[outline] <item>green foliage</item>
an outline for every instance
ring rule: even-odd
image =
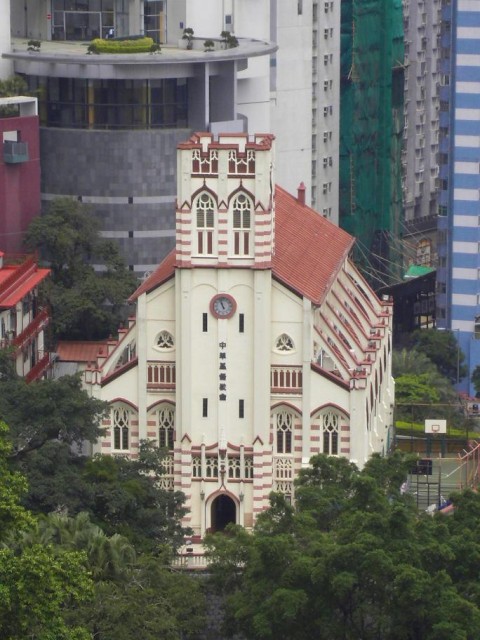
[[[460,425],[463,419],[458,396],[451,381],[440,372],[437,366],[427,356],[424,352],[413,349],[405,349],[393,351],[392,364],[393,373],[395,380],[396,416],[398,420],[414,422],[422,422],[427,418],[445,418],[452,424]]]
[[[124,54],[147,53],[151,51],[154,44],[153,39],[149,37],[122,40],[102,39],[93,39],[88,48],[88,53],[103,54],[101,53],[112,54]]]
[[[93,601],[67,609],[66,616],[71,625],[83,624],[95,638],[106,639],[112,638],[129,640],[141,631],[142,640],[162,638],[174,640],[193,637],[203,621],[204,604],[199,582],[172,571],[169,566],[170,555],[164,553],[154,557],[149,555],[137,555],[132,545],[120,535],[107,536],[102,530],[91,522],[87,514],[82,513],[73,518],[58,514],[52,514],[41,519],[36,530],[25,535],[22,541],[23,546],[36,545],[54,545],[60,552],[75,551],[86,555],[87,566],[95,582]]]
[[[186,27],[188,28],[184,28],[183,32],[182,39],[187,41],[187,49],[190,49],[189,50],[193,48],[193,42],[194,30],[191,28]]]
[[[26,490],[25,480],[20,474],[9,470],[7,463],[11,448],[6,425],[0,421],[0,545],[0,638],[7,640],[23,640],[28,637],[40,640],[85,640],[89,637],[81,622],[69,625],[65,618],[66,608],[87,602],[92,594],[92,583],[85,567],[86,558],[83,553],[59,550],[47,544],[20,545],[20,537],[34,530],[35,522],[31,514],[21,506],[20,501]]]
[[[22,460],[20,466],[28,479],[30,488],[23,502],[33,511],[47,515],[52,512],[59,512],[73,516],[82,512],[88,513],[93,523],[109,536],[120,534],[140,551],[158,554],[165,546],[173,550],[183,542],[184,535],[188,533],[181,526],[180,521],[185,512],[183,493],[163,490],[159,483],[164,470],[161,452],[148,443],[142,443],[137,460],[127,458],[99,455],[92,458],[76,455],[65,442],[49,441]]]
[[[65,376],[57,380],[42,380],[29,385],[24,379],[14,376],[0,378],[0,415],[9,424],[10,436],[13,446],[11,457],[20,459],[25,457],[28,453],[41,447],[49,441],[56,440],[69,444],[80,443],[85,440],[95,442],[101,432],[99,426],[101,420],[107,409],[106,403],[90,397],[82,388],[79,376]]]
[[[447,377],[451,383],[457,383],[457,363],[459,378],[461,380],[468,374],[468,369],[464,363],[465,359],[465,355],[458,345],[454,332],[450,331],[439,331],[435,329],[430,329],[426,330],[418,330],[413,333],[411,337],[410,346],[418,352],[425,354],[437,367],[441,375]]]
[[[474,387],[477,394],[480,393],[480,365],[477,365],[474,369],[471,375],[471,381]]]
[[[204,46],[205,52],[210,52],[214,51],[215,45],[214,41],[210,39],[208,39],[204,41]]]
[[[41,41],[39,40],[32,39],[28,41],[28,45],[27,50],[30,51],[39,52],[41,48]]]
[[[27,94],[27,85],[24,79],[19,76],[11,76],[13,77],[2,80],[0,78],[0,97],[13,97]],[[19,107],[16,105],[1,107],[0,110],[0,118],[6,117],[19,116]]]
[[[216,534],[207,540],[215,582],[227,596],[227,630],[229,634],[240,633],[252,640],[359,640],[439,639],[449,636],[473,640],[480,635],[480,589],[477,585],[480,544],[478,525],[480,498],[471,492],[456,497],[456,511],[452,518],[419,514],[410,496],[402,494],[400,488],[412,460],[399,453],[390,458],[373,457],[361,471],[346,461],[319,456],[312,459],[312,468],[303,471],[296,483],[296,505],[293,509],[278,496],[272,495],[272,508],[263,514],[252,536],[232,526],[227,537]]]
[[[58,198],[52,202],[46,215],[34,219],[28,229],[25,240],[27,247],[38,250],[51,269],[51,277],[45,281],[41,292],[52,308],[54,338],[87,339],[105,338],[116,330],[123,318],[125,301],[138,284],[133,275],[127,270],[115,244],[100,237],[100,230],[98,220],[78,202],[69,198]],[[102,264],[106,269],[100,273],[95,272],[92,263]]]

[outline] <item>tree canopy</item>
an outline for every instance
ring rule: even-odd
[[[457,373],[460,381],[468,374],[468,369],[465,363],[465,355],[459,347],[454,331],[440,331],[436,329],[425,329],[416,331],[411,335],[409,347],[414,349],[418,352],[425,354],[436,366],[440,374],[449,379],[451,383],[457,383]]]
[[[392,369],[395,382],[396,416],[397,420],[421,422],[428,418],[443,418],[448,419],[449,423],[457,425],[461,423],[464,418],[458,396],[451,381],[439,371],[438,366],[422,351],[413,348],[409,349],[405,348],[399,350],[393,350]]]
[[[83,552],[61,550],[49,544],[34,544],[24,547],[20,542],[21,535],[34,530],[36,523],[32,515],[21,506],[21,499],[26,490],[26,482],[19,473],[10,471],[7,462],[12,445],[7,438],[8,428],[0,421],[0,635],[4,640],[24,640],[31,637],[40,640],[87,640],[90,636],[80,620],[70,624],[67,620],[66,610],[86,602],[93,596],[93,585],[86,568],[86,556]]]
[[[473,640],[480,635],[480,589],[475,585],[480,539],[477,521],[480,499],[475,493],[455,497],[456,511],[452,518],[419,514],[410,496],[401,493],[401,486],[412,460],[396,455],[386,460],[374,455],[361,472],[348,461],[320,456],[313,458],[311,468],[302,471],[296,485],[296,502],[294,508],[278,494],[272,494],[270,509],[260,515],[252,536],[233,525],[227,536],[213,535],[208,541],[214,579],[227,596],[227,634],[241,633],[252,640],[306,640],[312,638],[331,640],[438,640],[450,638]],[[465,526],[465,544],[457,539]]]
[[[42,258],[51,269],[51,277],[42,284],[42,293],[52,310],[53,330],[55,338],[82,339],[92,340],[104,338],[116,331],[123,318],[122,313],[127,299],[137,285],[135,277],[126,267],[115,243],[101,237],[99,223],[92,213],[74,199],[62,197],[52,201],[46,214],[33,220],[26,233],[25,243],[28,248],[38,250]],[[95,271],[94,264],[101,265],[101,270]]]

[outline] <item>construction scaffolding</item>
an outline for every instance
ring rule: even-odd
[[[401,162],[403,123],[404,68],[403,16],[401,0],[341,0],[341,102],[340,127],[340,226],[357,238],[355,259],[375,288],[399,280],[401,276],[402,256],[400,233],[402,217]]]

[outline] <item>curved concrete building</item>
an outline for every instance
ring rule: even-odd
[[[187,50],[182,36],[185,17],[172,10],[169,21],[159,11],[153,23],[144,12],[166,3],[130,2],[126,13],[121,10],[126,3],[110,0],[87,0],[83,4],[54,0],[50,3],[25,3],[32,11],[23,13],[12,7],[12,46],[2,57],[13,65],[14,72],[25,77],[30,90],[38,94],[41,135],[42,199],[44,203],[58,196],[71,196],[90,206],[101,221],[104,235],[118,241],[129,267],[141,277],[150,271],[173,246],[175,230],[176,149],[195,130],[219,132],[247,131],[249,117],[254,116],[256,130],[269,124],[269,101],[268,82],[263,96],[259,93],[249,98],[249,80],[239,81],[239,73],[247,70],[251,59],[264,59],[262,73],[268,77],[268,57],[277,47],[267,41],[239,39],[239,47],[225,50],[218,40],[214,51],[206,53],[203,45],[204,37],[194,41],[193,50]],[[148,24],[159,26],[151,35],[163,44],[160,54],[88,55],[89,40],[114,26],[118,36],[149,31]],[[28,38],[42,39],[40,51],[28,51]],[[38,4],[44,5],[45,14],[38,10]],[[71,9],[81,4],[82,10]]]

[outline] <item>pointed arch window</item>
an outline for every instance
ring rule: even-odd
[[[174,409],[170,406],[163,406],[158,411],[158,444],[160,448],[165,448],[172,451],[174,447],[174,420],[175,416]]]
[[[293,429],[294,417],[291,412],[285,410],[277,413],[276,416],[276,452],[283,454],[291,454],[292,452]]]
[[[197,251],[199,255],[212,255],[214,250],[214,202],[212,197],[207,193],[201,193],[197,199],[196,204],[196,218],[197,240]]]
[[[235,256],[246,256],[250,255],[252,248],[251,231],[252,233],[252,202],[245,194],[241,193],[235,197],[233,204],[233,252]]]
[[[129,409],[125,407],[120,406],[113,408],[112,422],[113,424],[113,447],[115,450],[124,451],[129,449],[130,425],[130,417],[131,413]]]
[[[329,455],[338,455],[339,451],[339,441],[340,417],[338,413],[334,411],[327,411],[321,415],[321,427],[323,446],[323,453]]]

